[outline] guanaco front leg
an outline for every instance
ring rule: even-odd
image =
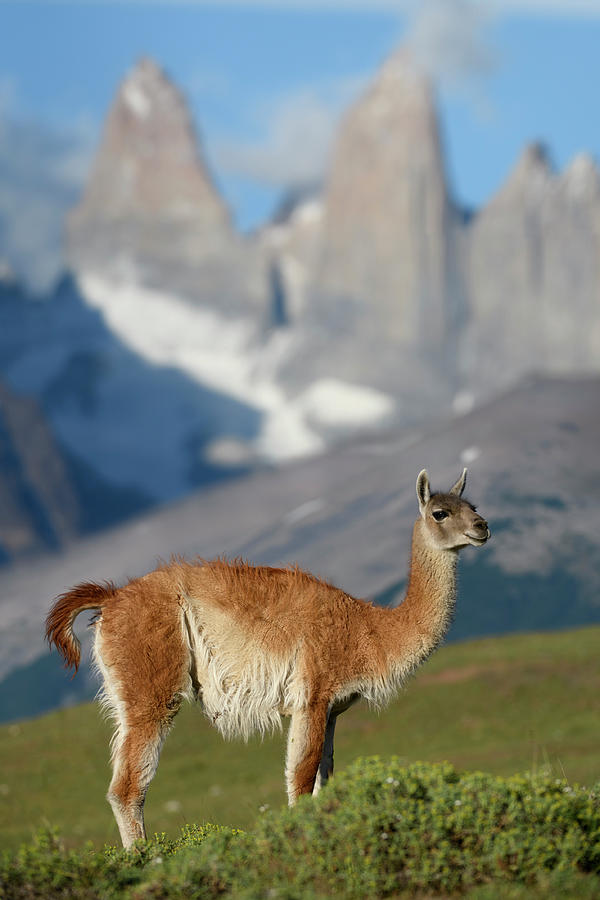
[[[288,734],[286,765],[286,775],[288,799],[289,805],[293,805],[299,795],[312,793],[323,754],[327,717],[327,708],[325,704],[310,704],[306,707],[293,713]]]
[[[313,795],[316,796],[322,787],[333,773],[334,765],[334,735],[337,718],[337,713],[330,711],[327,720],[322,754],[317,773],[313,790]]]

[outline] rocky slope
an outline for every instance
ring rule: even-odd
[[[600,362],[600,172],[591,158],[582,154],[562,173],[555,174],[542,147],[533,145],[525,150],[507,181],[466,230],[466,289],[469,299],[469,321],[461,340],[463,373],[480,389],[495,390],[529,371],[574,372],[598,369]]]
[[[3,649],[0,665],[0,694],[25,681],[55,679],[55,704],[79,689],[79,682],[63,681],[58,658],[48,654],[41,641],[42,622],[53,596],[81,579],[121,579],[141,574],[174,552],[192,556],[241,555],[256,563],[281,564],[298,563],[356,594],[392,604],[401,598],[406,575],[411,529],[417,510],[414,485],[418,471],[427,465],[434,486],[443,488],[454,481],[463,464],[469,467],[468,495],[490,522],[493,538],[483,550],[467,549],[462,556],[459,604],[451,638],[600,622],[600,521],[600,488],[596,448],[600,439],[600,379],[532,381],[481,408],[459,418],[440,422],[424,430],[401,429],[347,445],[320,457],[270,472],[263,472],[192,497],[111,532],[80,543],[68,553],[0,573],[0,637]],[[36,675],[16,675],[20,666]]]
[[[259,256],[233,231],[228,212],[213,183],[201,153],[184,98],[154,61],[143,58],[123,80],[107,117],[104,132],[83,197],[69,217],[67,233],[67,259],[72,270],[162,288],[217,304],[221,311],[256,312],[263,299],[264,277]]]
[[[79,498],[65,457],[55,440],[37,404],[30,398],[16,395],[0,381],[0,561],[6,561],[52,548],[56,549],[80,532],[83,518]]]
[[[0,378],[21,394],[35,398],[63,451],[71,460],[96,525],[153,503],[183,494],[192,487],[228,473],[229,465],[208,460],[208,448],[215,439],[252,440],[260,430],[261,414],[254,406],[192,380],[179,369],[145,359],[121,341],[107,326],[101,314],[87,305],[73,280],[66,278],[46,301],[35,301],[10,289],[0,293]]]

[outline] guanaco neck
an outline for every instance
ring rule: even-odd
[[[455,606],[458,551],[437,549],[428,538],[424,522],[419,517],[413,528],[411,560],[408,585],[404,601],[394,609],[384,609],[380,625],[384,627],[380,632],[388,665],[404,670],[407,674],[428,656],[439,644],[445,635],[451,622]]]

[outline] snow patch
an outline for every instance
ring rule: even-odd
[[[236,398],[262,412],[264,424],[251,450],[259,456],[273,462],[301,457],[322,451],[326,444],[306,423],[303,410],[290,402],[276,382],[276,370],[280,360],[288,351],[292,337],[286,333],[276,333],[266,342],[259,340],[255,326],[250,320],[230,320],[209,309],[195,306],[178,297],[144,288],[130,281],[113,284],[92,274],[79,277],[80,288],[88,303],[101,311],[110,328],[133,350],[154,364],[177,367],[199,383]]]
[[[237,440],[233,438],[218,438],[208,444],[205,449],[204,456],[205,460],[220,466],[236,467],[240,467],[251,464],[255,461],[255,454],[248,442]]]
[[[291,220],[294,225],[305,226],[310,226],[321,222],[324,214],[324,206],[321,200],[317,199],[312,199],[299,205],[292,213]]]
[[[261,433],[255,444],[258,454],[264,458],[274,462],[299,458],[316,454],[322,452],[326,449],[326,443],[306,422],[301,410],[292,404],[283,403],[268,412],[265,418]]]
[[[464,415],[470,412],[473,408],[475,404],[475,396],[469,391],[460,391],[455,396],[452,403],[453,412],[457,415]]]
[[[360,426],[365,427],[379,425],[393,413],[395,406],[395,400],[388,395],[374,389],[347,383],[337,379],[329,378],[316,381],[299,397],[296,403],[309,420],[324,426],[342,428],[352,426]]]
[[[83,274],[77,279],[87,303],[101,311],[109,327],[135,352],[156,365],[177,367],[198,383],[241,401],[262,413],[262,428],[254,441],[243,448],[216,443],[209,452],[216,458],[233,460],[254,455],[273,463],[308,456],[324,451],[327,445],[319,430],[375,427],[386,421],[394,411],[395,403],[391,397],[376,390],[334,379],[319,379],[296,398],[291,400],[276,380],[280,363],[290,353],[295,337],[288,331],[275,331],[267,341],[261,336],[250,319],[227,320],[215,310],[196,306],[179,297],[141,287],[133,278],[114,283],[91,274]]]
[[[123,89],[122,96],[125,103],[138,119],[146,119],[151,111],[151,103],[150,99],[137,82],[132,79],[125,84]]]
[[[466,448],[461,452],[460,457],[461,463],[466,466],[478,459],[481,454],[480,448],[476,446],[471,446]]]
[[[322,498],[314,498],[304,503],[293,509],[284,516],[284,521],[286,525],[293,525],[315,513],[320,511],[324,508],[325,504]]]
[[[176,366],[197,381],[255,406],[268,408],[278,400],[277,390],[266,372],[263,378],[258,372],[260,362],[263,370],[268,369],[268,361],[255,345],[255,327],[249,320],[226,320],[215,311],[196,307],[177,296],[146,289],[129,280],[115,284],[91,275],[82,275],[78,281],[88,303],[101,311],[112,330],[136,352],[155,364]],[[269,348],[264,348],[264,356],[269,357]]]

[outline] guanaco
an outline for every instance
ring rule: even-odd
[[[467,469],[446,493],[432,493],[426,469],[420,472],[416,484],[419,514],[413,529],[409,580],[404,601],[395,608],[384,608],[354,597],[301,569],[253,566],[241,561],[174,561],[124,585],[83,583],[58,597],[46,620],[46,636],[76,672],[80,661],[80,644],[73,632],[73,621],[82,610],[100,610],[95,622],[94,659],[103,679],[102,700],[117,724],[112,744],[113,773],[108,795],[125,848],[145,836],[143,809],[147,789],[156,771],[162,744],[184,699],[199,701],[207,717],[225,737],[244,737],[280,726],[281,715],[290,717],[286,761],[287,794],[291,805],[301,793],[317,793],[332,773],[334,733],[337,716],[362,697],[375,707],[384,704],[439,644],[447,631],[455,604],[458,551],[467,545],[482,546],[491,535],[487,523],[463,496]]]

